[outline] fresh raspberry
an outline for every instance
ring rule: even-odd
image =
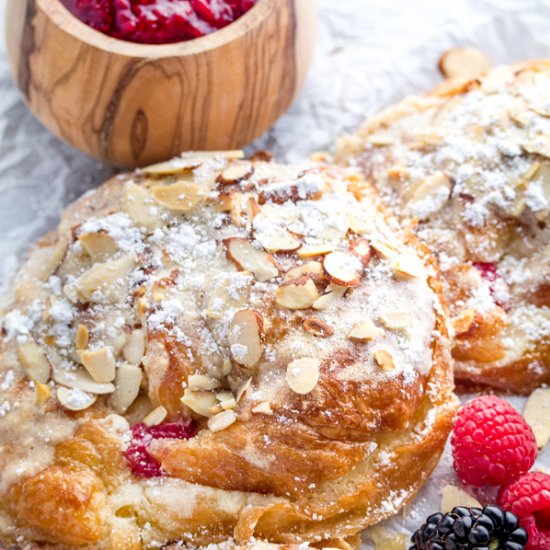
[[[550,475],[540,472],[533,472],[521,476],[517,481],[506,487],[502,488],[498,499],[499,505],[515,514],[520,520],[521,526],[527,531],[529,539],[525,550],[550,550]]]
[[[153,440],[162,438],[173,439],[191,439],[196,433],[196,427],[192,421],[176,423],[167,423],[149,427],[142,423],[134,425],[131,429],[132,435],[132,439],[128,447],[125,452],[125,457],[130,468],[136,476],[149,478],[161,476],[163,473],[160,463],[148,453],[147,448]]]
[[[451,441],[453,450],[454,468],[462,482],[475,486],[497,486],[509,483],[530,469],[534,463],[537,453],[537,447],[533,431],[520,414],[505,400],[492,396],[482,396],[471,401],[456,414]]]
[[[218,28],[222,28],[235,20],[235,16],[232,7],[223,0],[190,0],[192,7],[200,17],[207,21]]]

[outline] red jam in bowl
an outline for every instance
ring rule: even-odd
[[[165,44],[189,40],[209,34],[233,22],[254,6],[257,0],[61,0],[67,9],[84,23],[101,32],[118,39],[145,44]]]

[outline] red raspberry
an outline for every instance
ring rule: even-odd
[[[499,505],[515,514],[520,520],[521,526],[527,531],[529,539],[525,550],[550,550],[550,475],[540,472],[532,472],[522,476],[515,482],[508,486],[501,489],[498,499]]]
[[[464,483],[476,486],[492,485],[497,486],[509,483],[530,469],[534,463],[537,453],[537,446],[532,430],[519,413],[505,400],[492,396],[482,396],[471,401],[456,414],[451,442],[453,448],[454,468],[458,476]]]
[[[160,463],[148,453],[147,448],[153,440],[162,438],[173,439],[188,439],[193,437],[196,433],[196,427],[192,421],[183,421],[179,423],[167,423],[149,427],[142,423],[136,424],[131,428],[132,434],[132,440],[125,452],[125,457],[130,468],[136,476],[149,478],[163,475],[162,469]]]

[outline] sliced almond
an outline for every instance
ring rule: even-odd
[[[35,341],[32,338],[28,337],[23,343],[17,343],[17,355],[23,370],[28,377],[32,380],[37,380],[45,385],[48,382],[51,370],[50,364],[45,354]]]
[[[381,336],[384,334],[384,330],[376,326],[371,319],[366,319],[362,321],[355,324],[352,328],[347,337],[352,340],[364,343]]]
[[[379,257],[387,259],[394,259],[398,257],[400,253],[398,249],[389,242],[382,240],[375,239],[371,241],[371,245]]]
[[[156,178],[164,178],[168,176],[180,175],[193,170],[201,166],[202,160],[198,158],[174,158],[174,159],[149,166],[142,169],[144,174],[149,177]]]
[[[310,317],[303,320],[303,327],[305,331],[317,337],[325,338],[329,337],[334,334],[334,329],[326,323],[320,319],[312,317]]]
[[[216,398],[219,402],[222,409],[225,410],[232,410],[236,408],[237,403],[234,395],[229,391],[224,391],[216,393]]]
[[[186,181],[180,181],[170,185],[155,186],[152,190],[152,194],[156,201],[171,210],[179,212],[188,212],[195,208],[205,197],[200,186],[192,182]]]
[[[63,387],[57,387],[57,397],[62,406],[66,409],[73,411],[81,411],[86,409],[93,405],[97,399],[97,395],[90,394],[80,389],[71,389]]]
[[[218,401],[213,393],[201,391],[192,391],[188,388],[186,388],[181,399],[182,403],[196,413],[205,417],[210,417],[212,413],[211,410],[218,405]]]
[[[482,507],[478,500],[459,487],[452,485],[447,485],[442,488],[441,513],[449,513],[453,508],[458,506],[465,507],[471,507],[482,508]]]
[[[550,439],[550,388],[539,388],[532,392],[527,401],[524,411],[524,417],[526,421],[532,428],[539,448],[543,448],[547,444]]]
[[[341,286],[348,287],[358,286],[360,283],[361,272],[363,267],[360,260],[355,255],[339,251],[331,253],[324,257],[323,264],[324,271],[334,284]]]
[[[252,413],[257,414],[264,414],[269,416],[273,414],[273,409],[272,411],[271,405],[269,401],[263,401],[251,409]]]
[[[252,379],[250,376],[245,382],[240,385],[236,392],[235,397],[237,403],[241,402],[240,401],[250,388],[252,383]]]
[[[311,392],[316,386],[318,382],[320,374],[319,367],[320,367],[320,363],[318,359],[309,357],[305,357],[291,361],[287,367],[286,376],[287,383],[294,392],[301,395],[305,395]]]
[[[303,259],[314,257],[321,256],[331,253],[334,249],[334,245],[324,244],[320,244],[318,245],[303,245],[297,252],[298,256]]]
[[[320,310],[324,310],[331,306],[334,302],[344,296],[344,295],[348,288],[336,285],[330,284],[327,288],[328,292],[317,299],[312,305],[313,309]]]
[[[235,414],[232,410],[226,410],[215,415],[208,419],[208,427],[212,432],[216,432],[221,431],[227,428],[231,425],[236,422],[237,418]]]
[[[189,376],[187,382],[187,387],[192,391],[209,391],[214,390],[220,388],[221,384],[220,380],[212,376],[208,375],[194,374]]]
[[[74,371],[67,371],[59,369],[54,371],[53,378],[59,384],[74,389],[80,389],[86,392],[100,395],[113,393],[116,390],[114,384],[110,383],[99,383],[93,380],[93,379],[83,367]]]
[[[372,256],[372,249],[368,240],[364,238],[357,238],[350,242],[350,251],[360,259],[364,267],[368,265]]]
[[[441,57],[439,61],[439,69],[445,78],[458,78],[473,79],[481,77],[490,70],[491,64],[486,55],[481,51],[475,48],[469,47],[458,47],[446,51]]]
[[[246,304],[249,294],[250,288],[254,279],[250,273],[244,272],[228,273],[219,275],[212,281],[212,285],[206,289],[205,293],[206,309],[205,313],[207,318],[212,319],[223,319],[228,310],[240,309]]]
[[[39,407],[43,406],[49,399],[51,395],[51,389],[49,385],[41,383],[40,381],[34,379],[35,389],[35,405]]]
[[[303,265],[290,268],[284,275],[284,280],[286,281],[299,278],[305,275],[312,274],[319,275],[323,274],[322,264],[317,261],[309,261]]]
[[[88,348],[89,338],[89,331],[86,325],[79,324],[76,331],[75,344],[77,350],[82,350]]]
[[[264,345],[262,340],[263,328],[263,320],[260,314],[254,310],[242,310],[235,313],[231,322],[229,329],[229,344],[231,353],[234,360],[238,363],[248,368],[254,367],[261,359],[264,349]]]
[[[462,336],[469,332],[474,325],[476,321],[476,317],[477,315],[475,309],[468,308],[463,310],[456,316],[451,319],[451,324],[454,330],[455,336]]]
[[[127,183],[124,187],[121,206],[123,211],[127,213],[136,226],[146,228],[152,230],[161,226],[162,222],[160,215],[159,209],[148,190],[141,186],[131,183]]]
[[[234,237],[225,240],[226,254],[228,259],[232,261],[240,271],[248,271],[254,273],[256,280],[263,282],[271,280],[279,274],[279,270],[273,257],[263,250],[258,249],[253,246],[251,242],[243,238]]]
[[[164,406],[159,406],[154,409],[148,414],[146,416],[143,420],[144,424],[149,427],[161,424],[166,418],[168,413]]]
[[[137,366],[128,364],[121,364],[116,368],[115,389],[111,397],[111,403],[115,411],[119,414],[124,414],[133,403],[137,397],[139,393],[143,376],[142,369]]]
[[[99,383],[105,383],[112,382],[115,378],[115,360],[110,348],[105,347],[97,350],[84,350],[80,351],[79,356],[81,362],[85,368],[95,381]]]
[[[422,220],[440,210],[447,202],[450,196],[452,184],[451,179],[445,173],[438,171],[415,184],[409,194],[407,206],[413,214]]]
[[[407,278],[423,278],[427,275],[425,267],[420,259],[408,253],[403,253],[395,260],[392,266],[396,275]]]
[[[254,236],[267,251],[273,253],[281,252],[282,253],[286,253],[295,251],[301,247],[301,240],[283,227],[273,227],[271,232],[267,232],[255,233]]]
[[[299,277],[301,278],[283,282],[277,289],[275,293],[277,304],[286,309],[297,310],[306,309],[311,307],[319,297],[319,293],[315,284],[310,278],[306,276]]]
[[[127,299],[128,277],[136,265],[136,257],[132,254],[128,254],[116,260],[96,264],[71,283],[65,286],[64,291],[65,295],[73,302],[81,301],[86,302],[90,301],[97,303],[116,303]]]
[[[93,262],[103,262],[116,253],[118,248],[116,241],[106,232],[102,231],[101,232],[89,233],[79,236],[79,242],[81,243]]]
[[[380,349],[374,352],[373,356],[376,363],[379,367],[386,371],[394,370],[395,364],[391,353],[386,350]]]
[[[245,180],[249,179],[254,172],[254,166],[251,164],[233,164],[222,171],[218,176],[216,180],[217,182],[225,185],[236,184],[240,183]]]
[[[142,329],[134,329],[130,334],[126,343],[123,349],[123,354],[127,362],[134,365],[140,365],[145,354],[145,331]]]
[[[393,329],[402,329],[410,327],[412,324],[412,317],[409,311],[401,310],[390,310],[392,311],[387,311],[381,316],[381,320],[384,325],[388,328]]]

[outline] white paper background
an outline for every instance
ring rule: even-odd
[[[441,53],[452,46],[471,45],[482,48],[496,64],[538,57],[550,57],[550,0],[317,0],[319,11],[318,43],[313,65],[303,92],[295,104],[270,132],[255,143],[254,148],[272,149],[278,159],[289,161],[307,158],[312,151],[330,149],[337,135],[351,130],[368,114],[396,101],[408,94],[425,90],[441,80],[435,65]],[[55,225],[64,206],[86,190],[98,184],[109,174],[109,170],[60,142],[41,127],[24,106],[10,78],[4,47],[5,0],[0,0],[0,169],[0,287],[9,279],[17,260],[33,240]],[[447,451],[436,472],[409,510],[388,523],[392,531],[403,532],[415,529],[426,514],[439,508],[441,486],[454,479]],[[539,464],[550,468],[550,449],[539,457]],[[513,398],[512,403],[521,410],[524,400]]]

